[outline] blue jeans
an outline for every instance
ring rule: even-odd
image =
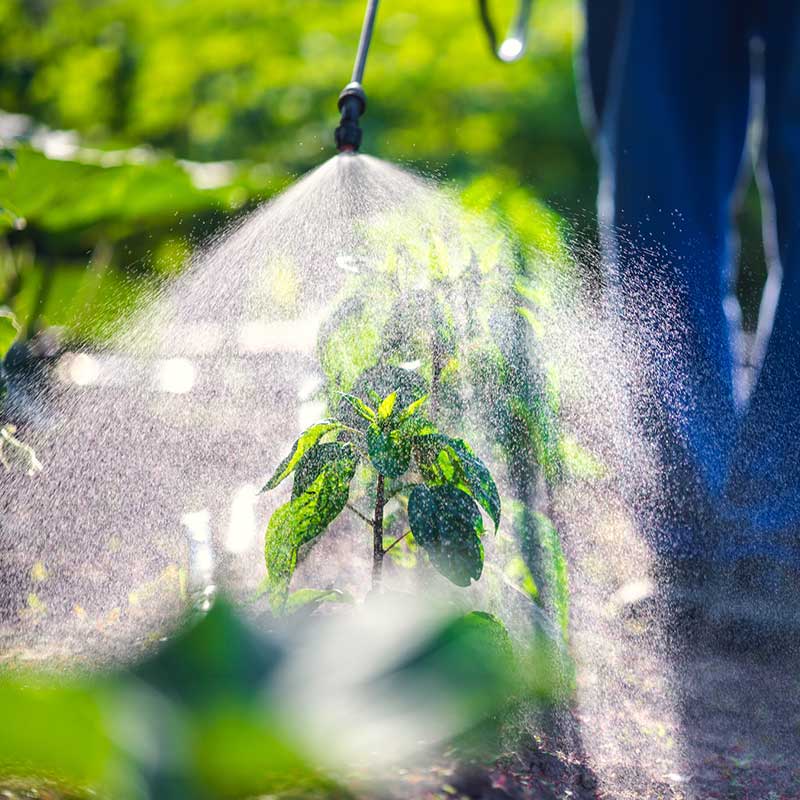
[[[650,504],[647,518],[659,549],[675,554],[717,559],[765,555],[800,564],[800,186],[800,2],[782,0],[587,0],[586,87],[600,165],[599,222],[612,302],[635,353],[631,383],[642,426],[657,440],[664,466],[663,494]],[[755,86],[763,90],[763,119],[766,131],[758,161],[770,272],[762,302],[756,344],[758,378],[749,397],[742,401],[736,387],[734,350],[739,340],[739,306],[733,293],[737,252],[733,215],[743,176],[749,176],[746,142]],[[754,77],[752,54],[760,47],[763,69]]]

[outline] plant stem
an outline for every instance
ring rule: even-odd
[[[403,534],[394,540],[389,546],[384,549],[384,555],[387,553],[401,541],[407,537],[411,533],[410,529]]]
[[[383,516],[385,500],[384,499],[384,476],[379,472],[376,487],[376,499],[373,523],[373,558],[372,585],[373,591],[380,591],[381,585],[383,560],[385,552],[383,546]]]
[[[366,523],[371,527],[374,526],[374,521],[363,514],[359,511],[356,507],[349,503],[347,503],[346,506],[349,510]]]

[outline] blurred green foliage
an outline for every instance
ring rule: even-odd
[[[331,155],[337,93],[349,77],[363,11],[362,0],[312,0],[299,4],[238,0],[0,0],[0,109],[27,117],[0,118],[0,131],[7,145],[16,143],[18,165],[0,179],[0,202],[7,245],[0,250],[0,301],[12,305],[29,334],[44,325],[65,325],[77,339],[97,339],[151,282],[178,269],[190,245],[212,233],[228,217],[271,193]],[[492,58],[471,1],[382,3],[365,79],[370,105],[364,120],[365,151],[461,182],[490,173],[493,192],[514,192],[526,182],[553,208],[591,208],[595,168],[579,122],[572,76],[573,43],[581,25],[573,0],[540,0],[535,5],[530,53],[519,63],[504,66]],[[532,231],[524,212],[513,219],[535,243],[548,233]],[[510,18],[514,2],[499,0],[494,5],[499,22]]]
[[[5,667],[0,674],[0,699],[5,723],[0,728],[0,790],[5,797],[104,797],[164,800],[201,800],[264,796],[287,798],[351,798],[343,777],[364,770],[382,746],[388,754],[411,747],[412,761],[423,764],[430,755],[418,737],[428,737],[432,720],[441,721],[436,733],[445,740],[427,739],[428,748],[457,741],[457,748],[491,755],[503,720],[513,709],[547,707],[562,689],[556,654],[540,636],[523,647],[513,641],[497,618],[482,612],[446,616],[408,643],[367,666],[360,664],[356,679],[348,672],[332,679],[343,693],[319,698],[323,708],[306,712],[294,693],[325,692],[333,667],[323,653],[311,686],[285,683],[297,657],[308,658],[309,637],[317,630],[309,621],[294,625],[290,638],[280,629],[257,633],[233,607],[219,601],[206,616],[188,621],[183,630],[157,652],[131,667],[87,674],[51,674]],[[332,723],[344,726],[383,724],[388,737],[363,752],[349,751],[348,762],[333,770],[315,742],[315,732]],[[371,698],[368,705],[353,701],[353,679],[358,690]],[[402,615],[404,598],[394,597],[391,614]],[[326,625],[351,630],[346,620],[327,619]],[[348,642],[358,653],[367,643],[359,639]],[[405,712],[400,721],[393,717],[399,707]],[[397,626],[398,616],[392,616],[388,625]],[[370,614],[366,608],[351,614]],[[368,626],[360,635],[370,637]]]

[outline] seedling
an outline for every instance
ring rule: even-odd
[[[481,576],[485,554],[481,539],[484,529],[481,507],[497,529],[501,513],[499,493],[489,470],[463,439],[452,438],[440,432],[424,413],[427,397],[407,382],[399,379],[395,389],[382,397],[370,388],[361,396],[343,393],[337,417],[316,423],[302,433],[262,491],[271,490],[293,474],[292,499],[273,513],[266,530],[265,551],[268,590],[273,609],[283,609],[300,548],[322,535],[343,511],[348,510],[370,526],[372,534],[372,588],[380,591],[384,556],[408,536],[427,553],[433,567],[458,586],[467,586]],[[384,539],[384,511],[389,498],[397,496],[406,512],[408,530],[387,544]],[[368,469],[374,504],[369,516],[350,503],[351,483],[361,465]]]

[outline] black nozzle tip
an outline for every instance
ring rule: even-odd
[[[335,132],[336,147],[339,152],[355,152],[360,148],[362,133],[358,123],[359,119],[366,109],[366,95],[361,85],[357,82],[352,82],[345,87],[340,94],[338,101],[338,107],[341,113],[340,123]]]

